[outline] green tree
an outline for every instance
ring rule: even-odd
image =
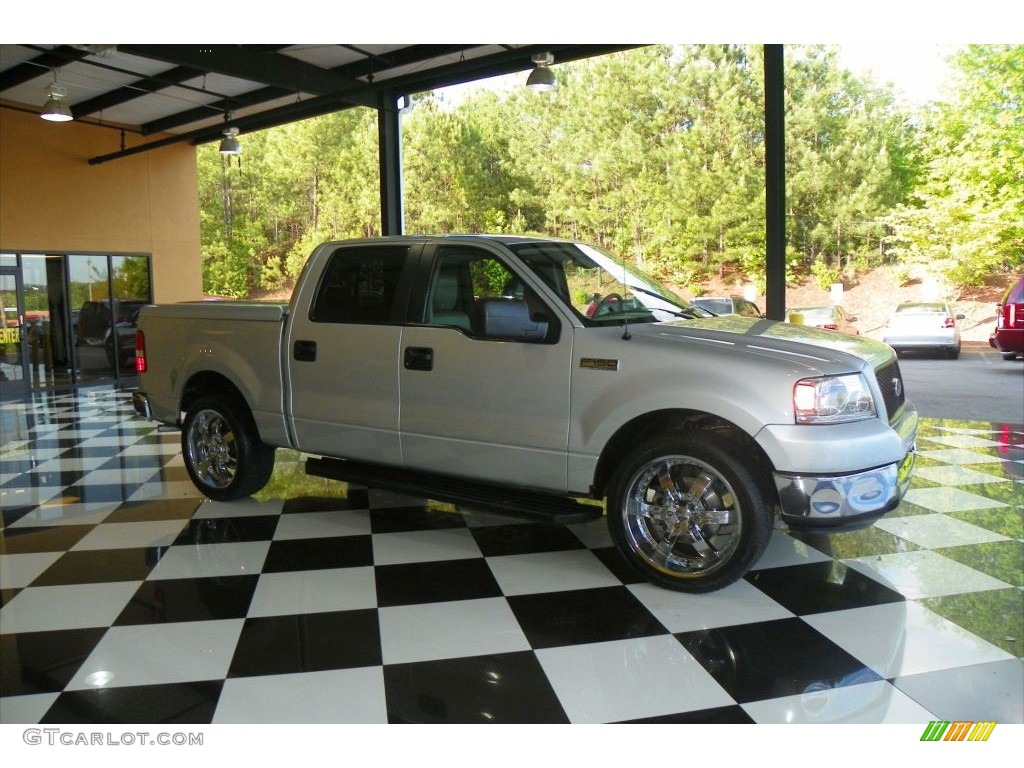
[[[955,72],[951,96],[927,113],[924,138],[927,172],[911,203],[900,207],[884,220],[892,229],[896,252],[907,266],[942,274],[955,284],[979,284],[983,277],[997,270],[1020,270],[1024,260],[1024,45],[969,45],[952,56],[951,62]]]

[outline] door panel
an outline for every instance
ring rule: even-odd
[[[326,258],[322,276],[309,300],[310,310],[290,318],[286,350],[292,424],[297,446],[305,452],[397,465],[402,463],[398,433],[398,372],[402,329],[399,321],[405,300],[400,290],[402,276],[409,263],[409,246],[365,246],[340,248]]]
[[[400,425],[403,457],[406,467],[491,481],[565,491],[566,480],[571,350],[571,333],[559,334],[552,311],[493,254],[464,247],[439,249],[425,324],[406,327],[401,340],[401,404]],[[528,304],[533,315],[549,311],[552,331],[544,341],[524,332],[525,341],[490,338],[480,320],[483,305],[489,303],[511,307]],[[449,287],[453,281],[459,285],[455,298]]]

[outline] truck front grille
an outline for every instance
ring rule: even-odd
[[[892,361],[876,369],[876,377],[884,402],[888,418],[890,423],[897,421],[904,406],[905,400],[905,389],[898,362],[894,358]]]

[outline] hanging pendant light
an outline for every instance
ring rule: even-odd
[[[550,67],[554,62],[554,58],[552,54],[548,52],[535,54],[530,58],[536,66],[529,76],[526,83],[527,87],[531,88],[538,91],[549,91],[557,88],[557,82],[554,74]]]
[[[66,122],[74,119],[68,103],[66,102],[67,90],[55,81],[47,87],[46,92],[48,97],[42,109],[40,116],[45,120],[53,122]]]

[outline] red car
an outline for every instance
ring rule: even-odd
[[[997,349],[1001,352],[1004,359],[1011,360],[1018,356],[1024,356],[1024,274],[1003,294],[997,308],[996,326],[989,340],[990,346]]]

